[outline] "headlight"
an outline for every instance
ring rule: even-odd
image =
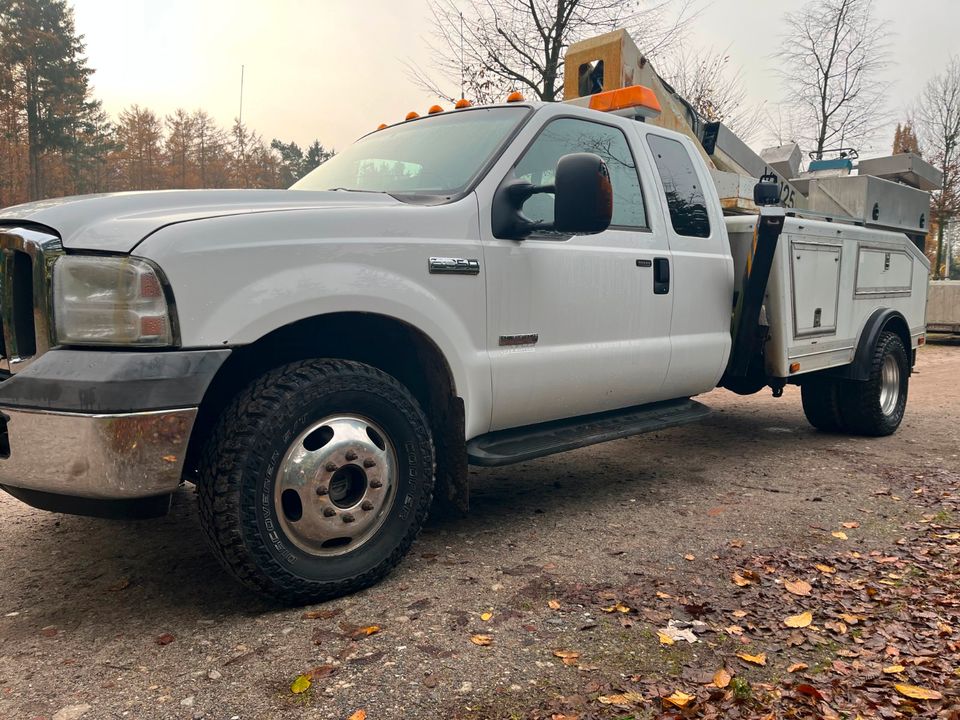
[[[53,294],[56,336],[60,345],[108,345],[169,346],[174,343],[173,321],[158,269],[147,260],[130,257],[86,256],[65,255],[59,258],[54,265]]]

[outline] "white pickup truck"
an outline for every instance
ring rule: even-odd
[[[36,508],[95,515],[157,515],[184,479],[196,483],[202,522],[213,549],[229,572],[258,592],[289,602],[314,602],[371,585],[390,571],[409,549],[436,494],[464,508],[468,464],[502,465],[697,419],[708,409],[690,398],[722,385],[742,394],[799,383],[806,415],[820,430],[887,435],[902,421],[916,348],[923,340],[927,261],[904,235],[793,215],[773,206],[754,216],[725,218],[707,167],[691,139],[637,120],[647,95],[631,89],[599,100],[610,113],[569,104],[517,102],[431,114],[374,131],[284,191],[168,191],[67,198],[12,207],[0,212],[3,380],[0,384],[0,487]]]

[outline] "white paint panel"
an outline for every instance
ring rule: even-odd
[[[856,291],[858,295],[871,293],[910,292],[912,284],[912,259],[906,252],[882,248],[873,248],[861,245],[858,252]]]
[[[804,242],[790,240],[794,337],[834,334],[837,328],[837,312],[842,252],[842,246],[838,245]]]

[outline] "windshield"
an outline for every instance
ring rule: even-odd
[[[367,135],[308,174],[291,187],[296,190],[328,190],[335,189],[378,192],[401,195],[449,196],[459,194],[468,188],[487,162],[527,114],[528,109],[517,106],[455,111],[387,128]]]

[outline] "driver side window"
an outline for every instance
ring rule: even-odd
[[[550,122],[540,133],[527,150],[515,168],[516,177],[537,185],[553,183],[556,165],[561,157],[570,153],[589,152],[600,156],[608,166],[613,192],[613,212],[611,225],[639,229],[648,228],[642,191],[634,159],[623,132],[616,127],[572,118],[562,118]],[[523,213],[533,221],[553,222],[554,217],[554,195],[540,194],[532,197],[525,203]]]

